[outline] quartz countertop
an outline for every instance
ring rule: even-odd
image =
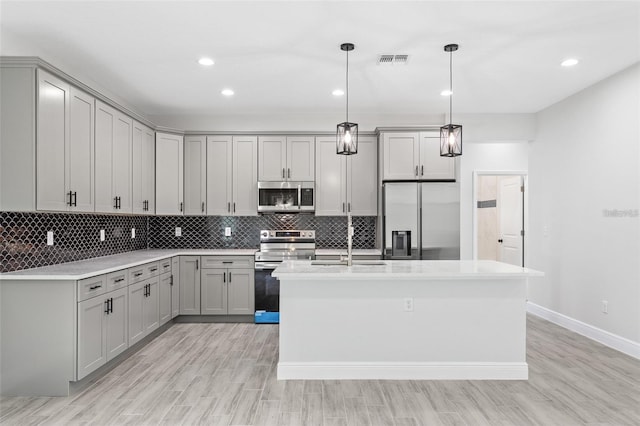
[[[319,264],[313,261],[287,261],[275,269],[272,275],[281,279],[319,279],[344,280],[379,279],[387,280],[391,278],[398,280],[407,280],[424,279],[428,280],[467,279],[505,279],[544,276],[543,272],[499,262],[482,260],[386,260],[384,261],[360,261],[351,266],[332,264]]]
[[[347,248],[344,249],[316,249],[315,252],[316,256],[335,256],[342,255],[347,256]],[[352,252],[354,256],[381,256],[382,254],[381,249],[353,249]]]
[[[210,255],[243,256],[253,256],[256,250],[254,249],[151,249],[149,250],[140,250],[113,255],[54,265],[5,273],[0,274],[0,280],[78,280],[137,266],[145,263],[157,261],[179,255],[186,255],[203,256]]]

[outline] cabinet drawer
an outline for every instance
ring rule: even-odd
[[[128,270],[125,269],[107,274],[106,278],[107,286],[107,291],[112,291],[124,287],[128,286],[129,282],[128,277],[129,277]]]
[[[128,269],[129,273],[129,284],[133,284],[157,275],[159,274],[159,262],[151,262],[145,264],[134,267]]]
[[[83,301],[102,294],[106,293],[106,275],[101,275],[99,276],[93,277],[77,281],[77,288],[78,302]]]
[[[159,262],[159,273],[162,274],[169,272],[173,271],[172,270],[171,265],[172,267],[172,262],[170,258],[166,259]]]
[[[212,268],[254,268],[254,258],[247,256],[202,256],[201,259],[203,269]]]

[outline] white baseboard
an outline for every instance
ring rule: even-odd
[[[555,324],[584,336],[611,348],[640,360],[640,343],[625,338],[606,331],[580,321],[538,305],[531,302],[527,302],[527,312],[547,320]]]
[[[303,362],[278,362],[277,380],[297,380],[301,379],[318,380],[334,380],[338,379],[351,380],[369,380],[373,379],[390,380],[528,380],[528,366],[526,362],[468,363],[374,363],[340,362],[331,363]]]

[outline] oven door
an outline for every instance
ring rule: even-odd
[[[279,293],[280,287],[278,279],[270,275],[281,262],[256,262],[254,267],[255,273],[255,321],[263,323],[279,323]]]

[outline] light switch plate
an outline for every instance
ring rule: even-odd
[[[131,238],[134,239],[136,234],[135,232],[135,228],[131,228]]]
[[[106,238],[105,231],[103,228],[101,231],[100,229],[100,241],[105,241]]]
[[[53,246],[54,244],[54,236],[53,231],[48,231],[47,234],[47,245],[49,246]]]
[[[230,237],[232,233],[231,232],[231,227],[225,227],[225,229],[224,233],[225,237]]]
[[[176,237],[180,237],[182,234],[182,232],[181,227],[176,227],[175,230],[175,235]]]

